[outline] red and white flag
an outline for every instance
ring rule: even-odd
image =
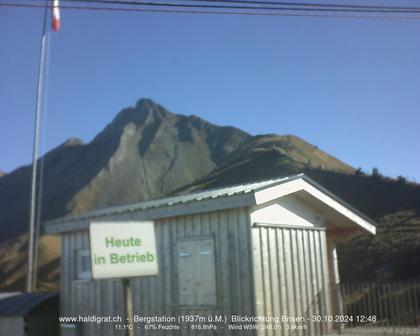
[[[55,32],[57,32],[60,28],[60,15],[59,4],[59,0],[52,0],[52,27]]]

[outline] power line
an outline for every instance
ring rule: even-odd
[[[333,12],[351,12],[374,13],[420,13],[420,8],[412,7],[398,7],[376,6],[339,5],[316,4],[300,3],[284,3],[266,2],[271,5],[269,7],[261,6],[262,2],[254,1],[247,1],[245,2],[254,6],[248,6],[238,5],[244,1],[230,1],[222,0],[216,1],[224,5],[212,4],[191,4],[192,2],[199,3],[203,2],[199,0],[187,0],[191,3],[183,3],[185,0],[181,0],[181,2],[143,1],[136,0],[61,0],[64,2],[89,3],[95,4],[140,6],[186,8],[209,9],[251,10],[278,11],[300,11]],[[229,3],[229,5],[224,4]]]
[[[343,8],[376,9],[403,10],[420,10],[420,7],[402,7],[369,5],[340,4],[311,3],[288,2],[266,1],[262,1],[240,0],[180,0],[186,2],[200,2],[223,3],[233,3],[244,4],[267,5],[288,6],[311,7],[324,7]]]
[[[284,9],[280,12],[234,11],[212,10],[193,10],[157,8],[138,8],[117,6],[117,7],[84,6],[62,5],[59,8],[73,10],[121,12],[131,12],[154,13],[187,14],[205,14],[228,15],[262,16],[279,16],[312,17],[343,18],[374,19],[420,19],[420,16],[406,15],[374,15],[370,12],[362,12],[367,14],[345,13],[347,14],[327,13],[324,12],[318,13],[314,10],[308,13],[307,9],[300,9],[301,13],[296,10],[294,12],[288,12],[288,9]],[[21,8],[44,8],[49,6],[31,3],[0,3],[0,7]],[[411,11],[404,11],[399,13],[410,14],[420,13],[420,11],[415,10]],[[395,13],[390,11],[386,11],[381,14],[388,13]]]

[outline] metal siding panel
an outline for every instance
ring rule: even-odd
[[[297,230],[296,243],[297,241],[297,253],[298,259],[297,261],[298,265],[300,293],[300,308],[299,315],[307,317],[305,312],[307,303],[306,300],[306,287],[305,285],[307,277],[305,271],[305,257],[302,244],[303,244],[303,230]],[[302,330],[298,330],[300,334],[304,334]]]
[[[67,237],[68,243],[68,284],[66,292],[67,294],[67,309],[66,309],[69,315],[73,315],[74,300],[72,286],[74,272],[75,268],[74,249],[73,250],[74,242],[74,233],[70,233],[72,234],[68,234],[68,239]]]
[[[270,298],[268,306],[270,310],[267,310],[267,316],[278,316],[279,312],[279,291],[278,274],[277,255],[276,248],[277,250],[276,240],[275,233],[276,235],[275,229],[267,228],[266,227],[264,236],[267,242],[267,251],[268,257],[267,259],[268,273],[266,277],[268,284],[266,285],[268,289],[270,294]],[[266,323],[267,325],[271,325],[273,329],[268,329],[267,332],[268,335],[274,335],[274,323]]]
[[[319,273],[320,307],[320,311],[322,316],[326,316],[326,304],[327,306],[326,297],[326,293],[328,290],[326,279],[327,273],[325,273],[323,258],[323,247],[322,232],[318,231],[316,234],[317,243],[318,243],[317,247],[317,251],[316,253]],[[321,326],[321,334],[323,335],[327,333],[326,327],[326,323],[321,323],[320,328]]]
[[[268,243],[268,228],[260,228],[260,234],[262,265],[263,278],[264,298],[264,303],[265,311],[264,316],[272,316],[272,295],[271,286],[270,257],[270,253]],[[266,335],[271,335],[271,331],[267,329],[261,334]]]
[[[109,304],[106,308],[109,314],[115,313],[124,318],[125,312],[125,308],[123,298],[123,288],[121,280],[104,280],[101,285],[101,292],[104,291],[108,296]],[[110,331],[109,335],[111,336],[116,333]],[[133,301],[135,301],[135,295],[133,295]]]
[[[284,241],[283,235],[284,231],[282,230],[276,230],[277,250],[278,275],[280,291],[280,310],[281,314],[287,314],[288,310],[287,296],[286,277],[286,268],[284,256],[284,245],[283,241]],[[286,335],[287,333],[286,329],[282,327],[281,331],[281,335]]]
[[[156,245],[158,261],[158,270],[159,274],[156,276],[152,276],[148,277],[150,286],[152,307],[153,314],[163,313],[163,309],[162,311],[159,307],[163,307],[162,300],[163,302],[162,292],[163,288],[162,283],[162,263],[159,257],[162,256],[162,227],[160,223],[156,220],[155,229]]]
[[[187,267],[186,272],[192,275],[190,287],[191,293],[191,298],[190,305],[196,300],[198,300],[198,292],[195,287],[195,284],[193,284],[193,280],[197,278],[199,270],[198,271],[197,266],[195,263],[194,257],[198,251],[197,250],[197,245],[193,242],[190,246],[191,251],[192,255],[191,263],[187,263]],[[181,217],[180,219],[184,224],[185,230],[185,234],[186,238],[194,237],[193,226],[191,215],[187,217]]]
[[[188,247],[191,254],[191,262],[187,261],[186,265],[186,269],[184,269],[184,272],[188,274],[192,275],[192,278],[190,279],[191,283],[186,285],[191,288],[189,288],[190,294],[190,300],[186,300],[188,301],[184,304],[192,304],[196,298],[198,294],[195,290],[192,280],[195,278],[196,274],[193,273],[199,272],[198,271],[196,265],[194,265],[194,256],[196,252],[196,245],[192,243]],[[190,238],[193,236],[192,229],[191,221],[191,217],[183,217],[185,218],[180,218],[180,220],[183,224],[185,229],[185,236],[186,238]],[[180,270],[180,274],[184,273],[181,271]],[[181,301],[180,304],[182,304]]]
[[[141,315],[148,316],[152,314],[153,312],[153,301],[152,303],[153,298],[153,294],[151,291],[150,285],[150,281],[149,277],[141,277],[141,290],[139,298],[140,302],[141,303],[143,308],[141,312]],[[147,334],[146,331],[145,334]]]
[[[320,247],[320,255],[322,267],[323,282],[324,294],[324,314],[327,315],[332,313],[331,310],[330,304],[331,300],[330,299],[329,280],[328,261],[326,241],[326,232],[324,231],[319,231]]]
[[[93,280],[91,281],[87,281],[79,282],[76,286],[78,289],[80,307],[79,311],[82,316],[87,316],[93,314],[90,312],[95,312],[95,314],[100,315],[101,311],[97,309],[102,305],[99,304],[95,306],[94,302],[95,288],[97,285],[97,281]],[[88,231],[81,231],[77,233],[78,239],[78,248],[83,250],[89,248],[89,241],[88,243],[89,236]],[[84,323],[84,331],[86,335],[94,335],[97,328],[97,324],[93,323]],[[97,300],[101,300],[100,296]]]
[[[315,236],[316,232],[312,230],[309,241],[311,253],[311,276],[312,280],[313,298],[312,304],[313,308],[314,315],[321,315],[319,308],[319,286],[317,266],[316,257],[316,253]],[[315,335],[320,335],[320,323],[314,323]]]
[[[176,310],[176,314],[178,315],[180,314],[179,301],[179,284],[178,286],[179,272],[180,271],[178,268],[177,262],[174,263],[176,271],[175,277],[173,282],[174,284],[174,290],[176,301],[175,301],[177,309]],[[178,239],[183,238],[184,238],[184,227],[180,224],[178,219],[177,218],[173,218],[172,220],[172,224],[170,224],[174,226],[174,230],[175,244]]]
[[[189,216],[187,217],[179,217],[178,219],[182,226],[183,224],[184,228],[184,237],[187,238],[188,238],[192,237],[192,232],[191,217]]]
[[[65,234],[61,236],[61,246],[60,269],[60,315],[65,316],[69,315],[69,307],[71,306],[69,298],[69,268],[71,262],[69,252],[69,234]]]
[[[318,294],[318,309],[320,315],[322,316],[326,313],[323,308],[325,303],[324,300],[324,291],[323,272],[321,256],[321,249],[319,235],[319,231],[315,232],[314,233],[315,259],[316,265],[316,272],[317,280],[318,288],[317,286]],[[320,327],[320,331],[321,335],[324,335],[326,331],[323,323],[319,323]]]
[[[202,215],[206,218],[204,222],[207,227],[208,225],[209,233],[215,237],[215,267],[216,289],[216,301],[218,306],[222,307],[223,314],[225,311],[225,304],[223,295],[222,266],[222,255],[220,249],[220,243],[219,239],[220,235],[220,224],[218,218],[218,213],[216,212],[208,213]]]
[[[290,238],[292,260],[291,261],[292,266],[294,297],[294,306],[295,304],[294,316],[301,316],[301,302],[300,304],[301,298],[300,285],[299,266],[298,262],[297,239],[297,235],[298,229],[291,229],[291,240]]]
[[[164,271],[165,259],[166,257],[164,253],[164,233],[163,235],[164,228],[164,224],[159,221],[155,221],[155,228],[156,244],[158,263],[158,269],[159,275],[155,277],[151,277],[154,279],[156,295],[155,296],[156,305],[155,310],[158,313],[164,313],[166,303],[164,299],[165,297],[165,293],[164,278],[162,275]]]
[[[201,234],[199,218],[199,216],[195,215],[197,216],[190,216],[184,217],[186,222],[187,222],[189,227],[190,227],[191,237],[200,236]]]
[[[292,316],[302,316],[310,318],[314,315],[324,315],[328,310],[327,283],[328,272],[327,267],[325,230],[298,228],[252,227],[253,262],[256,309],[256,315],[277,316],[285,315]],[[284,323],[282,330],[274,332],[275,335],[318,335],[327,331],[326,324],[307,322],[308,330],[287,330]],[[258,330],[258,335],[272,334],[270,330]]]
[[[71,234],[71,248],[70,252],[71,256],[71,272],[70,277],[71,309],[71,315],[77,315],[77,307],[80,305],[79,302],[77,293],[74,288],[74,279],[76,271],[75,252],[76,247],[77,249],[77,232]]]
[[[201,214],[199,215],[200,221],[201,231],[203,235],[210,235],[210,234],[212,231],[210,225],[209,219],[209,215],[207,214]]]
[[[157,310],[157,303],[158,305],[157,298],[157,292],[158,290],[157,285],[156,276],[149,276],[144,278],[148,279],[147,280],[148,292],[147,290],[148,296],[148,303],[149,301],[148,313],[151,315],[155,315]]]
[[[140,278],[137,278],[133,279],[132,284],[133,306],[133,313],[136,315],[142,316],[147,314],[147,312],[145,311],[143,299],[144,294],[142,291],[142,287],[143,279],[139,277]],[[138,335],[145,335],[145,332],[142,327],[142,324],[139,324],[140,328],[135,328],[135,334]]]
[[[82,297],[81,301],[85,300],[86,302],[82,306],[81,310],[84,316],[89,316],[93,310],[96,314],[101,315],[100,304],[95,305],[95,292],[97,285],[97,281],[90,281],[86,282],[80,284],[80,289]],[[80,243],[81,249],[89,249],[89,234],[86,230],[80,233]],[[96,334],[95,332],[98,327],[97,323],[87,323],[86,326],[87,334],[92,335]],[[99,296],[96,300],[102,300]]]
[[[248,212],[243,208],[238,210],[239,214],[238,225],[238,238],[240,241],[239,245],[240,252],[239,254],[241,259],[240,266],[240,271],[241,285],[242,295],[241,293],[242,303],[240,309],[238,312],[244,315],[249,315],[253,314],[253,291],[252,287],[251,266],[251,248],[250,235],[251,231]]]
[[[84,315],[83,311],[86,306],[85,302],[84,302],[86,295],[83,291],[85,283],[84,282],[74,281],[74,289],[76,293],[76,298],[77,302],[76,309],[77,314]],[[78,250],[83,248],[82,243],[82,232],[78,231],[80,232],[76,232],[75,237],[75,244],[74,253]],[[88,334],[85,330],[86,330],[85,326],[84,324],[84,331],[87,336]],[[75,255],[75,253],[72,254]]]
[[[101,291],[104,280],[96,280],[92,282],[89,291],[89,305],[91,308],[90,312],[93,311],[101,316],[107,315],[106,309],[105,305],[106,297],[102,296],[102,291]],[[113,325],[106,323],[107,324],[103,323],[99,324],[94,324],[93,329],[92,335],[96,335],[100,334],[105,336],[110,334],[109,329],[113,329]]]
[[[313,324],[311,318],[313,314],[313,309],[312,305],[313,295],[312,285],[311,272],[311,257],[309,245],[309,237],[312,232],[309,230],[303,230],[303,246],[304,262],[305,276],[306,274],[305,285],[306,298],[305,313],[308,320],[308,334],[312,336],[313,328]]]
[[[168,248],[169,256],[169,271],[170,273],[163,275],[166,279],[168,287],[170,291],[170,310],[172,315],[174,316],[178,314],[178,310],[176,305],[177,301],[177,274],[176,257],[174,252],[175,250],[176,233],[176,229],[171,223],[171,219],[166,220],[166,225],[168,229],[169,233],[169,244]]]
[[[224,313],[228,315],[232,314],[232,295],[231,297],[232,290],[230,280],[229,239],[228,224],[226,216],[226,212],[218,212],[218,222],[219,232],[218,230],[219,235],[218,239],[219,243],[219,247],[217,249],[219,252],[220,260],[219,258],[221,267],[219,269],[221,277],[220,277],[222,284],[221,283],[223,303]]]
[[[141,309],[140,311],[140,306],[138,298],[140,294],[139,289],[139,280],[138,278],[134,278],[131,282],[132,295],[133,299],[132,304],[133,314],[136,315],[140,315]],[[137,335],[142,335],[140,328],[135,328],[135,330],[134,334]]]
[[[111,280],[113,287],[114,299],[115,307],[116,307],[114,311],[117,311],[119,315],[125,318],[125,314],[124,295],[124,289],[122,281],[115,281]]]
[[[273,316],[279,316],[281,312],[280,307],[280,287],[279,278],[277,245],[276,233],[276,229],[268,228],[268,241],[270,257],[270,271],[271,277],[270,277],[272,296],[272,312]]]
[[[173,253],[172,254],[171,248],[173,244],[171,240],[170,229],[167,221],[165,220],[158,224],[162,226],[162,234],[161,238],[162,242],[161,253],[162,258],[160,259],[161,265],[161,271],[160,275],[162,279],[162,302],[164,309],[166,315],[171,315],[172,310],[171,306],[172,302],[171,283],[171,277],[166,275],[172,274],[172,264],[170,259]]]
[[[261,258],[261,252],[260,229],[258,228],[252,228],[251,232],[252,238],[253,264],[254,287],[255,295],[255,315],[264,315],[265,311],[264,310],[264,299],[263,276]],[[258,331],[259,335],[261,331]]]
[[[232,296],[231,299],[231,313],[237,313],[241,304],[241,282],[239,269],[240,259],[239,255],[237,223],[236,210],[231,210],[233,211],[226,212],[226,216],[228,229],[228,245],[230,265],[230,270],[229,268],[230,276],[230,284]]]
[[[148,281],[147,277],[140,277],[139,279],[140,285],[140,289],[138,297],[139,303],[140,301],[140,311],[141,315],[146,316],[150,313],[150,306],[149,297],[150,293],[149,292]]]
[[[87,316],[93,311],[98,312],[98,315],[103,316],[102,307],[100,303],[102,300],[102,298],[97,296],[98,287],[101,285],[96,281],[92,281],[87,284],[86,289],[87,293],[86,294],[88,301],[87,307],[85,310]],[[96,323],[89,323],[89,335],[94,335],[100,333],[105,336],[105,333],[100,329],[106,329],[110,327],[109,325],[105,325],[101,326]]]
[[[283,241],[285,265],[286,269],[285,276],[286,287],[287,307],[288,307],[286,315],[296,316],[296,311],[294,299],[295,295],[293,281],[292,253],[290,244],[291,240],[291,229],[284,229],[284,236],[283,234],[284,241]]]
[[[26,336],[28,333],[24,331],[25,327],[25,321],[23,317],[21,316],[1,316],[0,319],[0,336]]]

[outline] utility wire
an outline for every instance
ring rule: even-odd
[[[414,10],[420,9],[419,7],[402,7],[369,5],[340,4],[311,3],[289,2],[265,1],[238,0],[179,0],[185,2],[198,2],[221,3],[247,4],[263,5],[286,6],[313,7],[327,7],[344,8],[375,9],[375,8],[379,9]],[[61,0],[66,1],[68,0]]]
[[[314,9],[308,13],[308,9],[294,9],[294,12],[288,12],[288,8],[283,8],[283,11],[275,12],[237,11],[209,10],[202,10],[198,9],[194,10],[183,10],[160,8],[147,8],[146,6],[142,8],[127,7],[117,6],[118,7],[83,6],[65,5],[60,5],[61,9],[92,11],[126,12],[158,13],[189,14],[207,14],[230,15],[261,16],[285,16],[310,17],[350,18],[371,19],[420,19],[420,16],[406,15],[372,15],[372,12],[350,13],[343,14],[322,12],[320,13]],[[0,7],[29,8],[44,8],[49,6],[31,3],[14,3],[0,2]],[[420,10],[405,10],[397,13],[412,14],[420,14]],[[380,13],[384,14],[391,13],[391,14],[396,13],[388,10]],[[253,7],[254,10],[260,8]]]
[[[420,13],[420,8],[412,7],[383,7],[379,6],[373,7],[365,7],[361,8],[354,5],[350,7],[342,5],[340,6],[320,4],[308,6],[310,4],[304,3],[304,9],[298,4],[287,3],[287,7],[284,5],[268,6],[262,6],[257,2],[252,2],[252,4],[259,6],[229,5],[224,5],[231,2],[219,0],[219,2],[225,3],[221,5],[215,4],[193,4],[189,3],[171,2],[151,1],[117,0],[62,0],[63,2],[82,3],[109,5],[149,6],[154,7],[183,8],[212,9],[249,10],[280,11],[300,11],[333,12],[351,12],[374,13]],[[200,2],[200,0],[194,0],[194,2]]]

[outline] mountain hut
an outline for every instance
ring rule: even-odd
[[[303,174],[294,176],[204,191],[130,205],[107,208],[45,223],[46,234],[59,234],[62,238],[61,263],[60,316],[122,316],[125,320],[124,288],[122,279],[93,280],[91,276],[89,225],[96,222],[121,222],[122,231],[126,222],[154,220],[159,272],[156,276],[129,278],[133,298],[132,309],[134,314],[143,317],[175,317],[179,328],[166,331],[145,329],[143,323],[135,323],[134,335],[323,335],[336,332],[337,325],[326,317],[341,314],[341,300],[338,288],[340,282],[336,243],[345,241],[361,234],[375,234],[375,223],[345,202]],[[63,335],[118,335],[119,327],[117,323],[67,323],[62,328]],[[179,320],[179,316],[200,316],[211,317],[224,316],[227,321],[218,321],[216,328],[193,330],[185,320]],[[249,326],[250,317],[258,317],[251,320],[255,327]],[[252,330],[243,331],[244,324]]]

